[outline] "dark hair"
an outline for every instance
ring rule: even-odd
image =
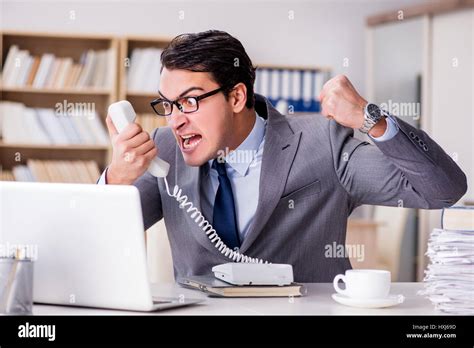
[[[170,70],[175,69],[181,69],[196,72],[206,72],[210,73],[215,82],[219,84],[223,89],[226,100],[230,92],[237,83],[244,83],[247,89],[247,98],[246,105],[248,109],[254,107],[254,91],[253,87],[255,79],[255,69],[241,42],[229,34],[223,31],[213,30],[203,32],[186,34],[179,35],[173,39],[161,54],[161,59],[162,69],[165,67]]]

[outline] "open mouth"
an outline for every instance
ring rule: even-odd
[[[185,151],[189,151],[193,149],[201,142],[202,138],[201,134],[192,133],[191,134],[181,135],[180,136],[182,148]]]

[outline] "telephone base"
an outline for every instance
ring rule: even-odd
[[[292,265],[286,264],[274,264],[252,263],[231,263],[233,262],[214,266],[212,269],[214,276],[218,279],[234,285],[272,285],[283,286],[293,283],[293,270]]]

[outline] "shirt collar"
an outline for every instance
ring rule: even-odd
[[[220,151],[218,155],[225,155],[224,158],[228,165],[242,176],[246,175],[250,165],[254,159],[261,144],[264,138],[266,121],[257,114],[256,115],[255,122],[251,131],[244,141],[238,146],[236,150],[229,153],[229,150]],[[208,161],[210,169],[212,166],[214,159]]]

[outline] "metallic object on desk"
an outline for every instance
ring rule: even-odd
[[[0,314],[32,314],[33,300],[33,270],[34,262],[30,259],[8,258],[0,258]]]

